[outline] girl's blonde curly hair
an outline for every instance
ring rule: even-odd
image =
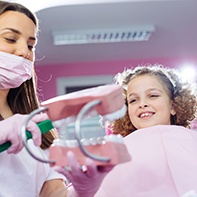
[[[173,69],[166,68],[162,65],[154,64],[156,65],[148,65],[138,66],[133,69],[129,68],[130,69],[125,69],[122,73],[118,73],[114,78],[114,83],[122,85],[123,89],[123,94],[125,101],[125,103],[128,107],[127,98],[127,86],[130,81],[134,78],[138,76],[145,75],[149,75],[156,76],[157,78],[163,86],[169,96],[173,102],[174,109],[177,115],[171,116],[171,125],[178,125],[190,128],[191,121],[195,118],[197,107],[197,101],[196,92],[193,85],[190,83],[182,80],[177,70]],[[127,111],[125,116],[118,120],[112,122],[108,124],[109,129],[113,131],[114,134],[122,134],[120,135],[125,136],[136,130],[136,129],[131,122]]]

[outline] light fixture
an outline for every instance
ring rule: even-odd
[[[122,28],[110,28],[102,29],[104,28],[98,29],[91,29],[79,30],[57,31],[53,32],[53,41],[54,45],[66,45],[83,44],[104,43],[121,42],[142,41],[147,41],[155,30],[154,26],[147,26],[145,27],[139,27],[133,28],[135,27],[128,28],[130,27]]]

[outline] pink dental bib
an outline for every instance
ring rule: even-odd
[[[131,156],[132,160],[126,163],[121,164],[117,166],[107,175],[102,184],[100,189],[95,196],[98,197],[152,197],[180,197],[185,193],[191,190],[197,191],[197,132],[180,126],[164,125],[166,126],[156,126],[138,130],[124,138],[124,141]]]

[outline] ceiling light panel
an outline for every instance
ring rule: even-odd
[[[153,26],[148,26],[150,27],[142,28],[129,28],[107,29],[87,30],[69,31],[65,32],[67,31],[54,32],[53,35],[53,39],[54,45],[68,45],[81,44],[102,43],[124,42],[139,41],[148,41],[154,31],[155,30]]]

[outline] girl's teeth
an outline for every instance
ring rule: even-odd
[[[142,117],[148,117],[149,115],[149,113],[145,113],[140,116]]]

